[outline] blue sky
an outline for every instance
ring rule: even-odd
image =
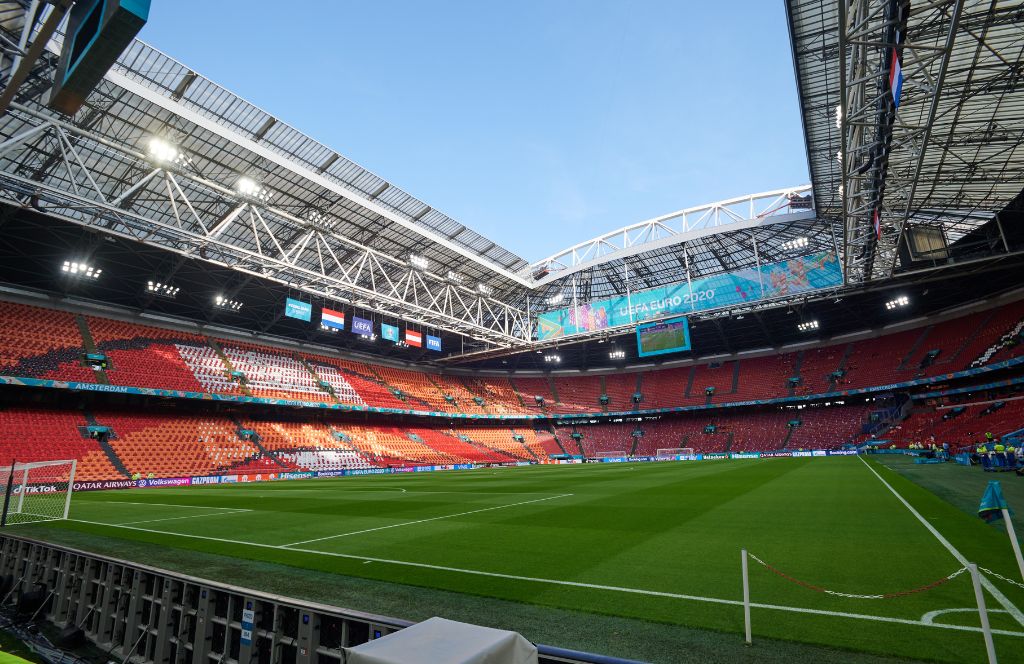
[[[761,0],[727,3],[674,0],[519,0],[515,2],[310,0],[295,4],[254,0],[156,0],[140,38],[526,259],[535,260],[609,230],[684,207],[805,182],[808,178],[783,4]]]

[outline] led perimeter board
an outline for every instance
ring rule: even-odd
[[[685,351],[691,348],[687,317],[680,317],[657,322],[639,325],[636,330],[638,349],[638,355],[642,357]]]

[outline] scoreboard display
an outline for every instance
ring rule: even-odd
[[[638,349],[638,355],[642,357],[685,351],[691,349],[688,321],[686,317],[680,317],[657,322],[639,325],[636,330]]]

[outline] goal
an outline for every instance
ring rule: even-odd
[[[629,456],[629,452],[622,450],[617,451],[599,451],[595,453],[595,458],[624,458]]]
[[[28,463],[16,463],[11,466],[0,467],[0,481],[4,489],[3,510],[0,514],[0,526],[66,519],[68,515],[76,466],[76,460],[60,460]]]
[[[693,459],[695,457],[694,448],[690,448],[660,448],[656,450],[656,458],[672,458],[681,457],[689,459]]]

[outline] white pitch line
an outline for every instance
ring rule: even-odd
[[[975,614],[979,611],[977,607],[968,607],[966,608],[958,608],[942,609],[929,612],[922,616],[921,621],[928,624],[934,624],[934,619],[942,615],[950,613],[968,613]],[[1008,613],[1007,611],[999,609],[988,609],[988,614],[997,613]]]
[[[962,566],[966,567],[970,564],[964,555],[960,552],[900,494],[860,455],[856,455],[876,477],[925,527],[953,556]],[[1009,600],[999,589],[995,587],[989,579],[979,573],[981,583],[1004,609],[1020,624],[1024,627],[1024,613]]]
[[[151,533],[278,550],[291,551],[368,562],[373,562],[519,581],[659,597],[733,606],[743,606],[743,601],[632,588],[500,573],[357,555],[307,549],[289,548],[283,545],[275,545],[164,531],[76,519],[67,520],[77,522],[132,530]],[[751,603],[752,608],[871,621],[967,632],[981,632],[981,627],[928,623],[918,620],[779,605],[756,603]],[[993,629],[992,634],[1024,638],[1024,632]]]
[[[210,517],[214,516],[231,515],[241,513],[250,512],[253,510],[247,509],[225,508],[217,508],[224,510],[229,510],[213,513],[183,516],[162,518],[124,522],[119,525],[130,525],[168,521],[173,520],[201,518]]]
[[[288,548],[300,545],[351,536],[355,535],[435,521],[484,512],[508,508],[570,496],[574,494],[562,494],[554,496],[504,505],[495,506],[453,514],[405,522],[328,536],[281,545],[282,548]]]
[[[78,504],[101,505],[131,505],[175,507],[195,509],[203,509],[210,510],[217,509],[221,510],[228,509],[241,509],[239,508],[226,508],[220,507],[176,504],[153,503],[147,502],[138,502],[114,500],[99,500],[95,501],[87,500],[83,500]]]

